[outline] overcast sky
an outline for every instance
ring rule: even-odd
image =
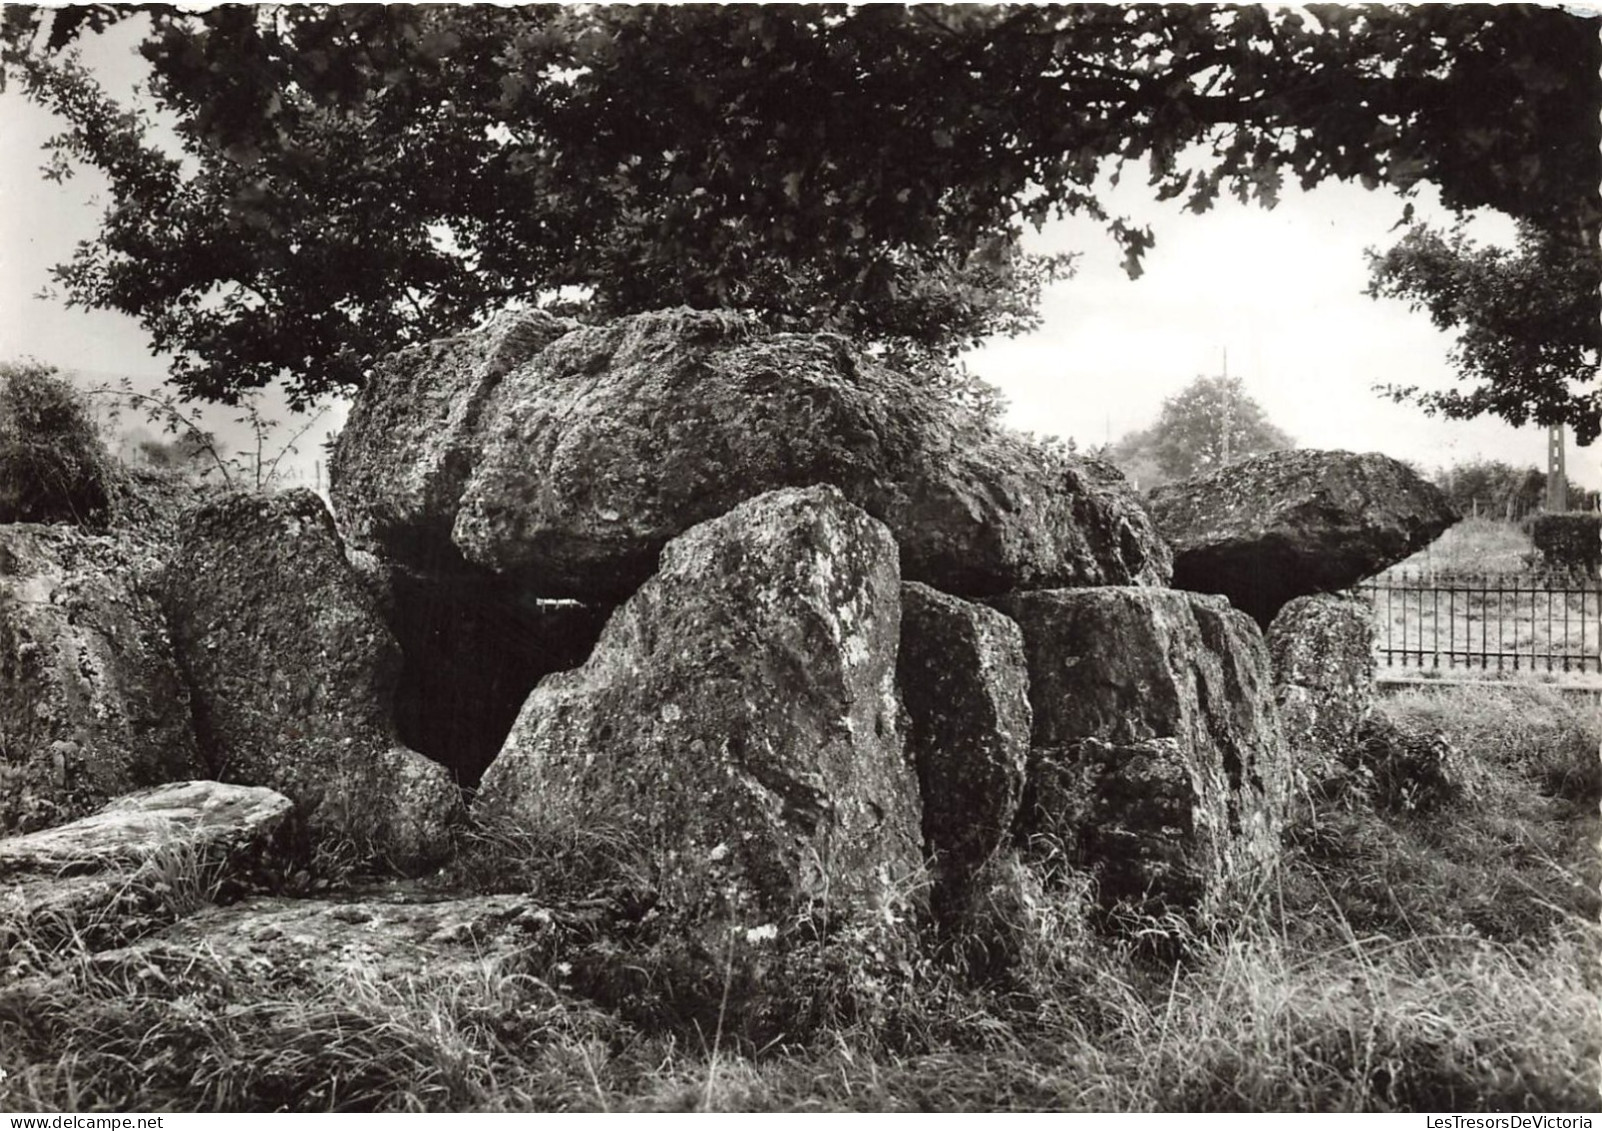
[[[1364,248],[1391,244],[1403,202],[1394,194],[1332,183],[1307,194],[1291,190],[1274,211],[1225,201],[1200,217],[1154,201],[1137,176],[1129,175],[1107,198],[1112,210],[1153,226],[1157,239],[1140,280],[1127,279],[1116,247],[1094,224],[1068,219],[1030,239],[1036,250],[1083,252],[1077,274],[1046,292],[1043,328],[1028,336],[995,342],[970,357],[972,368],[998,385],[1009,399],[1011,424],[1093,445],[1153,422],[1163,403],[1198,375],[1218,375],[1226,362],[1273,421],[1305,447],[1379,451],[1431,468],[1482,457],[1545,467],[1545,430],[1511,428],[1496,421],[1452,422],[1429,417],[1416,407],[1392,404],[1372,390],[1386,382],[1447,387],[1449,338],[1399,303],[1366,298]],[[147,389],[159,383],[165,367],[136,323],[115,314],[66,309],[60,302],[32,297],[49,283],[48,269],[96,230],[98,179],[89,173],[57,186],[39,175],[39,145],[54,129],[51,119],[10,91],[0,94],[0,360],[30,356],[93,379],[129,375]],[[126,34],[92,39],[85,56],[116,90],[139,71]],[[1602,444],[1583,450],[1569,447],[1569,476],[1591,487],[1602,486]],[[309,472],[323,426],[304,443],[296,466]],[[1511,230],[1491,218],[1480,233],[1495,239]],[[211,412],[210,422],[229,434],[229,413]],[[342,423],[344,406],[336,406],[327,423]]]

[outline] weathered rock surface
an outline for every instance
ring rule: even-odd
[[[472,428],[457,425],[448,395],[411,396],[430,386],[423,354],[408,355],[409,382],[379,381],[362,399],[380,401],[405,394],[416,407],[360,409],[361,427],[347,428],[333,466],[336,505],[346,525],[428,571],[458,549],[472,562],[519,580],[530,594],[621,601],[654,571],[661,547],[681,532],[767,490],[829,482],[891,528],[900,545],[903,575],[957,594],[991,594],[1030,585],[1163,584],[1170,570],[1167,550],[1118,473],[1103,463],[1058,459],[992,429],[853,350],[836,335],[772,334],[748,316],[680,310],[634,316],[565,334],[501,379]],[[410,490],[403,499],[381,484],[387,474],[406,485],[425,477],[450,489]],[[451,460],[433,455],[436,446],[404,439],[413,435],[450,437]],[[455,354],[443,361],[438,388],[455,388]],[[379,422],[408,413],[398,445]],[[458,507],[454,502],[463,465],[472,465]]]
[[[1151,899],[1161,904],[1207,908],[1233,879],[1273,859],[1290,789],[1265,646],[1255,625],[1219,598],[1174,591],[1124,587],[1017,593],[993,602],[1020,625],[1024,639],[1034,723],[1028,786],[1018,824],[1022,839],[1048,838],[1037,847],[1059,850],[1097,871],[1104,901]]]
[[[1459,519],[1442,492],[1399,461],[1377,454],[1298,450],[1258,456],[1213,473],[1155,489],[1146,500],[1152,519],[1174,551],[1173,584],[1176,588],[1222,594],[1266,628],[1283,604],[1298,596],[1343,590],[1420,550]]]
[[[1299,783],[1306,792],[1338,776],[1358,739],[1359,728],[1374,707],[1374,612],[1364,599],[1331,594],[1321,594],[1293,599],[1278,612],[1266,635],[1273,673],[1274,691],[1287,748]]]
[[[506,375],[577,324],[537,311],[505,311],[473,331],[405,349],[383,360],[353,407],[330,462],[331,494],[345,532],[358,545],[383,547],[396,557],[411,560],[448,548],[456,509],[477,457],[488,410]]]
[[[886,528],[850,504],[832,487],[781,490],[753,499],[675,539],[663,553],[661,570],[613,615],[585,666],[546,678],[531,695],[474,801],[475,816],[535,831],[608,830],[633,843],[665,913],[701,931],[718,954],[731,924],[751,929],[792,923],[815,912],[837,923],[892,916],[922,864],[918,784],[900,732],[894,683],[901,605],[895,546]]]
[[[169,920],[222,891],[281,875],[294,859],[293,806],[287,798],[270,790],[204,781],[170,783],[119,798],[95,814],[58,827],[0,840],[0,949],[25,940],[37,946],[75,934],[92,942],[128,937]]]
[[[219,776],[228,781],[270,787],[287,795],[301,808],[309,829],[318,837],[345,839],[401,868],[420,867],[445,855],[463,808],[459,792],[444,767],[396,743],[392,719],[401,654],[366,590],[346,563],[331,517],[316,495],[302,489],[274,496],[234,495],[197,509],[185,518],[164,594],[177,653],[194,694],[197,734]]]
[[[937,866],[935,900],[938,905],[961,906],[971,902],[964,893],[989,858],[1009,845],[1025,781],[1032,722],[1022,636],[1017,625],[996,610],[949,596],[915,582],[902,586],[902,617],[898,683],[907,715],[908,745],[917,768],[922,799],[924,841]]]
[[[0,834],[31,831],[90,813],[118,795],[163,782],[209,775],[193,734],[188,693],[180,678],[154,586],[159,566],[151,552],[125,540],[87,534],[68,526],[0,525]]]
[[[259,894],[229,906],[205,908],[132,945],[96,954],[97,969],[154,966],[170,974],[179,973],[202,952],[208,963],[240,979],[266,978],[282,989],[328,987],[355,971],[391,984],[411,979],[446,980],[470,975],[487,963],[504,963],[555,934],[553,917],[527,895],[438,896],[374,894],[336,899],[292,899]]]

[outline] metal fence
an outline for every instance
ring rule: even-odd
[[[1592,579],[1542,581],[1525,577],[1386,575],[1358,585],[1354,592],[1372,600],[1376,618],[1378,658],[1385,666],[1428,669],[1459,667],[1516,671],[1602,672],[1602,582]]]

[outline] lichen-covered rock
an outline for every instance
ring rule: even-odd
[[[887,923],[899,913],[922,863],[917,781],[900,732],[895,686],[900,600],[895,546],[887,530],[827,486],[770,492],[684,534],[664,550],[660,572],[615,612],[583,667],[547,677],[531,695],[475,798],[474,814],[488,823],[506,822],[533,832],[606,828],[639,847],[639,861],[665,914],[706,940],[709,954],[722,953],[729,931],[782,929],[817,914],[842,929],[854,922]]]
[[[907,717],[908,744],[917,767],[921,793],[925,844],[936,863],[936,907],[960,907],[970,901],[964,893],[986,861],[1009,845],[1023,789],[1031,734],[1031,715],[1021,633],[1016,624],[997,611],[938,592],[917,582],[902,586],[902,618],[898,682]]]
[[[448,898],[423,892],[397,891],[337,899],[292,899],[260,894],[228,906],[205,908],[134,944],[95,955],[95,968],[101,972],[152,966],[176,978],[203,953],[211,975],[231,975],[242,981],[268,980],[281,991],[327,989],[358,969],[367,978],[392,985],[414,980],[472,976],[490,965],[505,964],[552,940],[559,932],[556,918],[527,895],[470,895]]]
[[[199,508],[185,518],[164,595],[177,654],[193,691],[198,737],[222,780],[270,787],[287,795],[301,808],[308,827],[318,837],[345,840],[403,869],[423,866],[444,856],[463,809],[458,789],[443,766],[397,744],[392,723],[400,654],[369,593],[350,569],[323,502],[301,489],[274,496],[233,495]]]
[[[575,323],[536,310],[507,310],[473,331],[405,349],[382,360],[353,408],[330,460],[331,496],[347,537],[363,549],[381,547],[410,560],[447,548],[456,509],[477,455],[487,411],[506,374],[540,351],[547,343],[577,327]]]
[[[1024,843],[1041,838],[1035,849],[1062,852],[1097,872],[1103,899],[1209,909],[1234,880],[1273,860],[1290,791],[1265,646],[1255,625],[1219,598],[1174,591],[1121,587],[1017,593],[994,601],[1022,630],[1030,678],[1033,735],[1027,786],[1018,828]]]
[[[428,570],[460,550],[470,561],[519,580],[529,593],[611,602],[623,599],[655,570],[658,552],[674,536],[766,490],[828,482],[892,529],[900,545],[903,576],[958,594],[992,594],[1023,586],[1165,583],[1169,570],[1168,552],[1119,474],[1105,464],[1054,457],[953,407],[831,335],[768,332],[751,316],[680,309],[632,316],[565,334],[502,378],[472,430],[455,427],[443,399],[396,411],[375,403],[352,419],[382,421],[401,410],[425,432],[473,438],[453,448],[452,468],[472,465],[457,507],[454,470],[450,489],[398,498],[382,478],[412,483],[411,461],[431,459],[432,448],[390,442],[381,427],[348,428],[334,464],[335,498],[343,523],[388,544],[392,553]],[[364,402],[411,395],[412,384],[380,381],[363,393]],[[422,374],[420,352],[404,362]]]
[[[1274,692],[1286,744],[1298,782],[1304,792],[1312,791],[1339,775],[1374,704],[1374,631],[1373,610],[1364,599],[1331,594],[1321,594],[1293,599],[1278,612],[1266,634],[1274,681]]]
[[[291,801],[271,790],[205,781],[170,783],[120,798],[90,816],[46,830],[0,840],[0,950],[25,941],[40,946],[74,934],[92,943],[129,937],[161,924],[223,892],[280,877],[294,864],[296,848]]]
[[[95,811],[113,797],[162,782],[208,776],[192,730],[189,696],[180,678],[154,586],[160,565],[151,552],[130,541],[87,534],[71,526],[0,525],[0,834],[32,831]]]
[[[1294,449],[1255,457],[1212,473],[1154,489],[1146,501],[1153,521],[1174,552],[1173,586],[1180,589],[1223,594],[1266,628],[1283,605],[1297,596],[1344,590],[1421,549],[1459,519],[1442,492],[1403,464],[1385,455]]]

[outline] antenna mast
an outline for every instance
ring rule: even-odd
[[[1222,442],[1222,466],[1227,466],[1231,463],[1232,451],[1233,409],[1233,391],[1228,379],[1227,356],[1227,345],[1222,350],[1222,380],[1224,396],[1223,431]]]

